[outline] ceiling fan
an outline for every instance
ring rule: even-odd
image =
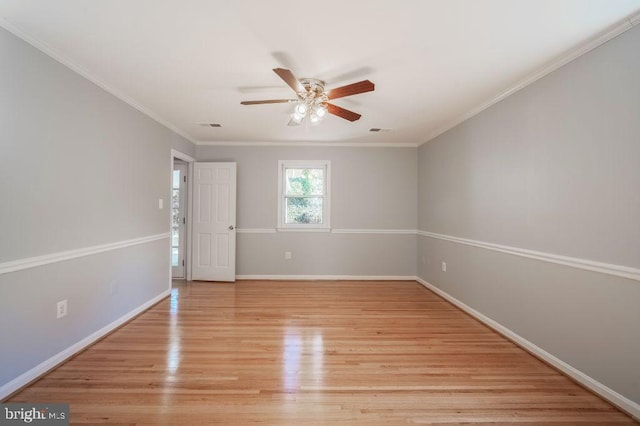
[[[331,100],[372,91],[376,88],[371,81],[366,80],[325,91],[325,81],[311,78],[297,79],[290,70],[282,68],[276,68],[272,70],[288,85],[292,88],[297,95],[297,99],[280,99],[249,101],[242,101],[241,105],[250,105],[280,103],[297,103],[288,125],[293,126],[300,125],[307,116],[312,124],[316,124],[328,114],[332,114],[352,122],[358,120],[361,115],[328,102]]]

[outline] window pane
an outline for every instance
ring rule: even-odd
[[[324,169],[303,169],[287,168],[285,181],[286,185],[285,192],[286,195],[297,195],[301,196],[318,195],[324,195]]]
[[[181,221],[180,220],[179,210],[177,209],[172,209],[172,226],[179,226]]]
[[[287,197],[286,201],[285,224],[323,224],[323,198],[315,197],[308,198],[296,197]]]
[[[172,246],[176,246],[175,247],[179,246],[179,228],[177,227],[173,227],[172,230],[172,239],[171,237],[172,242]]]
[[[172,266],[180,266],[178,265],[179,259],[178,252],[178,248],[172,248]]]
[[[175,188],[172,192],[172,208],[177,209],[181,206],[179,204],[180,199],[179,196],[179,190],[175,190]]]
[[[174,170],[173,173],[173,177],[172,182],[173,180],[173,186],[171,186],[175,189],[180,187],[180,170]]]

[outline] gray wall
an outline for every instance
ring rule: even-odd
[[[331,228],[339,229],[416,229],[417,149],[413,148],[287,147],[257,147],[197,146],[197,161],[234,161],[238,163],[237,204],[237,227],[241,229],[275,229],[277,220],[277,184],[278,160],[331,160]],[[415,275],[415,236],[388,234],[349,234],[297,232],[283,232],[274,234],[238,234],[237,261],[237,273],[241,275]],[[284,251],[292,251],[292,260],[284,260]]]
[[[640,264],[640,57],[640,28],[635,28],[565,66],[419,148],[418,227],[424,231],[637,268]],[[640,282],[420,236],[418,242],[418,275],[564,361],[634,401],[640,402],[640,308]],[[447,261],[447,273],[440,271],[441,261]]]
[[[170,151],[172,147],[193,155],[196,148],[189,142],[4,30],[0,29],[0,185],[0,223],[5,224],[0,241],[0,263],[168,232],[169,228],[169,209],[158,210],[158,199],[163,198],[167,207],[170,187]],[[0,275],[0,386],[155,297],[169,288],[169,238],[133,247]],[[56,302],[68,298],[68,317],[55,320]]]

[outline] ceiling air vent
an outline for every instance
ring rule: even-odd
[[[220,128],[221,126],[221,124],[217,123],[200,123],[201,126],[207,127]]]
[[[370,128],[369,132],[387,132],[391,131],[391,129],[379,128]]]

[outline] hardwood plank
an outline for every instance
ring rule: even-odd
[[[177,285],[170,297],[14,396],[10,402],[70,402],[73,424],[274,424],[337,425],[482,423],[589,424],[634,424],[632,419],[415,282],[318,282],[240,281],[236,283],[194,283]]]

